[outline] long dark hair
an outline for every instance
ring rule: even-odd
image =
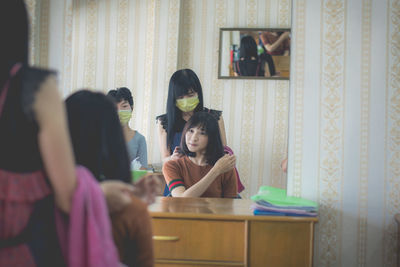
[[[77,164],[87,167],[94,175],[99,180],[109,179],[116,180],[121,180],[127,182],[131,181],[129,158],[122,130],[115,105],[110,98],[102,93],[97,93],[86,90],[80,90],[69,96],[65,101],[67,110],[69,127],[74,152]]]
[[[15,63],[19,63],[28,64],[28,41],[29,37],[28,26],[28,14],[23,0],[0,0],[0,36],[2,36],[0,55],[0,92],[1,92],[7,79],[8,79],[10,70]]]
[[[176,99],[181,96],[189,94],[190,90],[192,90],[198,94],[199,102],[194,112],[203,111],[203,98],[202,89],[200,81],[198,77],[193,70],[189,69],[183,69],[177,71],[171,76],[169,84],[167,104],[166,114],[168,123],[167,130],[167,144],[169,147],[173,140],[175,132],[176,123],[178,119],[182,117],[182,112],[176,106]]]
[[[239,57],[242,58],[246,59],[250,59],[253,57],[258,60],[257,45],[253,37],[248,35],[246,35],[242,37],[240,42]]]
[[[224,148],[222,142],[221,136],[218,123],[215,117],[207,112],[198,112],[193,115],[185,125],[182,135],[180,146],[181,148],[181,153],[188,156],[195,157],[196,155],[188,149],[185,136],[188,130],[195,127],[200,127],[204,130],[208,137],[208,143],[206,148],[205,157],[208,164],[213,165],[217,162],[216,161],[224,155]]]

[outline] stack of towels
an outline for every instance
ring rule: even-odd
[[[255,202],[251,207],[253,210],[255,215],[262,215],[285,216],[297,216],[316,217],[318,214],[318,204],[313,201],[297,197],[287,196],[286,194],[286,190],[278,188],[267,186],[261,186],[258,193],[250,198]]]

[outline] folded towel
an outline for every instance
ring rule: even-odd
[[[77,187],[74,193],[69,217],[57,208],[55,216],[58,235],[62,252],[68,266],[73,267],[95,267],[120,266],[117,252],[111,232],[111,226],[107,208],[103,193],[98,183],[89,170],[81,166],[76,167],[77,183]]]

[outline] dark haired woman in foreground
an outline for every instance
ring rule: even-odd
[[[158,178],[148,175],[132,186],[129,184],[131,180],[130,164],[122,130],[118,117],[117,110],[112,100],[102,93],[97,93],[86,90],[81,90],[69,96],[66,100],[69,127],[77,163],[86,167],[91,171],[100,183],[106,198],[111,218],[114,241],[117,246],[121,261],[129,266],[138,266],[142,267],[153,266],[153,253],[151,223],[146,205],[132,195],[141,198],[149,198],[146,202],[153,202],[158,184]]]
[[[28,16],[24,1],[20,0],[1,0],[0,5],[0,34],[2,38],[0,53],[0,266],[65,266],[65,260],[62,254],[56,231],[54,215],[55,206],[67,213],[71,211],[73,195],[77,184],[74,162],[67,126],[64,106],[58,91],[57,78],[54,72],[29,66],[28,61],[28,41],[29,37]]]
[[[163,172],[166,182],[173,197],[216,197],[235,198],[237,195],[237,181],[236,174],[234,170],[235,162],[235,156],[225,155],[217,120],[211,114],[204,112],[196,112],[185,125],[182,135],[180,148],[183,148],[178,152],[182,155],[179,159],[166,162],[163,167]]]

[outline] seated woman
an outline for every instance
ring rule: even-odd
[[[151,221],[145,204],[140,200],[132,196],[132,193],[141,198],[145,197],[154,198],[158,178],[150,176],[142,179],[133,188],[128,184],[131,180],[130,165],[122,131],[115,105],[108,97],[101,93],[96,93],[86,90],[82,90],[73,94],[66,99],[66,103],[69,127],[74,152],[77,164],[82,165],[89,169],[98,180],[104,192],[111,217],[113,236],[118,249],[121,261],[129,266],[153,266],[153,255]]]
[[[206,112],[196,112],[189,120],[186,124],[183,130],[179,152],[182,156],[179,159],[168,161],[163,165],[163,172],[166,182],[173,197],[212,197],[233,198],[237,196],[237,181],[236,174],[234,170],[236,159],[234,155],[224,155],[224,150],[221,139],[218,123],[214,116]]]
[[[110,90],[107,95],[111,97],[115,101],[117,105],[119,118],[122,126],[124,135],[128,150],[129,156],[130,161],[137,159],[140,163],[143,169],[147,169],[148,165],[147,158],[147,147],[145,137],[137,131],[130,128],[129,126],[129,122],[131,118],[134,104],[133,100],[132,95],[129,89],[125,87],[122,87],[115,90]]]

